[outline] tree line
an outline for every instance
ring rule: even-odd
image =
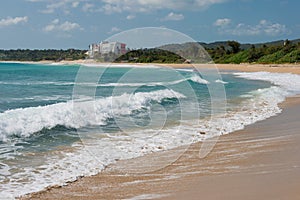
[[[178,55],[172,52],[160,49],[154,48],[150,49],[142,49],[132,50],[123,55],[122,55],[115,59],[115,62],[122,62],[141,63],[182,63],[186,60],[185,59]]]
[[[176,44],[168,45],[155,49],[139,49],[130,51],[116,59],[115,61],[118,62],[155,63],[183,63],[188,60],[198,62],[206,63],[212,61],[216,63],[222,63],[227,64],[232,63],[236,64],[245,63],[259,63],[263,64],[280,63],[296,63],[300,62],[300,42],[295,43],[288,40],[286,40],[281,43],[274,43],[255,45],[243,45],[236,41],[227,41],[224,45],[224,42],[220,42],[221,45],[216,45],[212,47],[205,47],[204,49],[196,43]],[[207,55],[203,52],[205,48]]]
[[[70,60],[74,60],[85,59],[86,57],[86,50],[71,49],[65,50],[57,50],[53,49],[39,50],[19,49],[15,50],[0,50],[0,60],[5,61],[41,61],[46,60],[53,61]]]
[[[192,62],[207,62],[212,61],[216,63],[233,63],[237,64],[244,63],[260,63],[264,64],[275,63],[296,63],[300,62],[300,42],[286,40],[282,43],[254,45],[248,45],[247,48],[236,41],[219,42],[217,45],[205,46],[206,53],[201,49],[197,43],[174,44],[158,48],[131,50],[125,54],[120,56],[116,55],[108,55],[104,58],[108,57],[113,59],[104,59],[104,61],[140,63],[183,63],[188,60]],[[49,60],[53,61],[86,59],[87,55],[86,54],[87,50],[70,49],[66,50],[56,50],[52,49],[42,50],[16,49],[18,50],[0,50],[0,60],[7,61],[38,61]],[[210,56],[211,60],[206,58]],[[199,58],[201,60],[195,60]]]

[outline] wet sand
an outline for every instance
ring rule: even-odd
[[[224,164],[224,173],[218,174],[219,175],[187,177],[183,179],[183,183],[179,190],[171,197],[162,199],[245,199],[300,199],[300,193],[299,189],[300,181],[300,127],[299,123],[300,117],[300,97],[294,97],[287,100],[282,106],[284,109],[283,113],[278,116],[269,119],[249,126],[244,130],[233,133],[226,136],[223,136],[210,156],[217,154],[223,149],[238,153],[219,154],[223,160],[227,160],[228,164]],[[226,172],[226,168],[231,170]]]
[[[289,98],[282,106],[285,110],[279,115],[246,127],[244,130],[221,136],[212,152],[202,160],[198,157],[202,142],[191,145],[177,161],[168,165],[164,168],[146,173],[134,173],[146,163],[157,158],[161,160],[174,154],[183,147],[171,151],[155,153],[141,158],[123,161],[110,166],[101,173],[95,176],[82,178],[75,182],[63,187],[52,188],[23,198],[24,199],[119,199],[299,199],[300,195],[299,187],[300,183],[300,122],[300,97]]]

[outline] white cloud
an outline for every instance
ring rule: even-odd
[[[83,5],[82,10],[85,12],[93,12],[94,5],[95,4],[87,3]]]
[[[129,15],[125,18],[128,20],[131,20],[135,18],[137,16],[133,15]]]
[[[275,23],[265,20],[261,20],[258,24],[252,25],[241,23],[240,23],[236,25],[230,25],[232,24],[230,19],[226,19],[228,20],[219,21],[218,25],[217,24],[218,19],[214,25],[219,27],[218,31],[219,30],[220,34],[226,34],[238,36],[255,36],[262,35],[273,36],[277,36],[286,34],[290,34],[290,30],[283,24]]]
[[[214,26],[219,26],[220,27],[229,25],[231,23],[231,19],[225,18],[221,18],[223,19],[219,19],[215,21]]]
[[[49,25],[45,26],[43,30],[46,32],[70,32],[76,30],[83,30],[80,26],[79,24],[66,21],[62,23],[60,23],[59,19],[54,19]]]
[[[117,13],[118,13],[122,12],[124,8],[119,7],[121,6],[109,4],[105,4],[102,8],[102,12],[103,11],[108,14]]]
[[[103,0],[101,1],[105,4],[102,8],[102,10],[108,14],[115,13],[120,13],[124,11],[129,12],[150,12],[154,10],[160,10],[164,9],[175,10],[197,10],[202,9],[214,4],[222,3],[227,1],[229,0],[190,0],[186,1],[178,0],[139,0],[138,1],[134,0]]]
[[[42,2],[46,3],[46,8],[42,10],[39,11],[42,13],[47,14],[51,14],[57,11],[58,10],[62,10],[65,14],[69,14],[71,9],[74,9],[78,7],[81,2],[85,2],[89,0],[86,0],[50,0],[26,0],[29,2],[35,3],[40,2]]]
[[[277,23],[272,23],[266,20],[261,20],[258,26],[259,27],[261,28],[266,35],[270,35],[273,36],[285,34],[290,32],[286,26],[286,25],[281,24]]]
[[[117,27],[113,27],[110,29],[112,30],[107,33],[110,34],[118,32],[122,31],[121,30],[121,29]]]
[[[72,2],[72,6],[73,8],[77,8],[79,6],[80,2],[76,1],[74,2]]]
[[[28,17],[26,16],[22,17],[14,17],[16,18],[9,17],[0,20],[0,27],[14,25],[16,25],[20,23],[26,23],[28,21]]]
[[[184,15],[182,14],[178,14],[171,12],[164,18],[163,17],[163,21],[176,21],[183,20],[184,19]]]
[[[73,9],[78,7],[80,3],[85,4],[82,10],[86,12],[97,12],[101,11],[107,14],[117,13],[128,12],[132,14],[137,13],[151,12],[157,10],[161,10],[166,9],[171,11],[190,10],[196,10],[203,9],[208,7],[212,5],[222,3],[231,0],[185,0],[187,1],[179,0],[118,0],[59,0],[26,0],[33,3],[42,2],[46,4],[45,9],[39,11],[46,14],[50,14],[60,10],[67,14],[69,14]],[[90,6],[93,5],[93,7]]]
[[[63,6],[64,6],[64,2],[62,0],[61,2],[49,4],[46,6],[46,9],[40,11],[43,13],[47,14],[54,13],[55,9],[57,9]]]
[[[41,13],[48,14],[54,13],[56,9],[62,8],[64,7],[66,2],[65,1],[61,1],[59,2],[55,2],[47,5],[46,8],[46,9],[40,11]],[[66,10],[65,11],[66,13]]]

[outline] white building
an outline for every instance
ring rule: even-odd
[[[103,55],[112,53],[116,55],[126,54],[126,44],[118,42],[111,42],[103,41],[99,44],[93,44],[89,46],[89,54],[92,58],[96,55]]]
[[[126,44],[125,44],[118,42],[110,42],[104,41],[100,43],[100,53],[103,54],[107,54],[112,53],[117,54],[117,55],[126,53]]]
[[[91,58],[93,58],[95,55],[100,53],[100,45],[98,44],[91,44],[90,46],[89,44],[89,49],[88,53]]]

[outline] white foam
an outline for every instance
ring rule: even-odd
[[[0,81],[0,84],[5,85],[22,85],[20,86],[25,85],[23,86],[28,85],[51,85],[62,86],[66,86],[70,85],[71,86],[75,84],[74,82],[61,82],[45,81],[35,81],[17,82],[13,81],[15,82],[4,81]]]
[[[65,86],[69,86],[78,85],[94,87],[129,87],[150,86],[161,86],[166,85],[164,86],[178,84],[189,80],[200,84],[208,84],[209,82],[203,79],[199,76],[195,74],[192,75],[192,76],[185,78],[177,80],[166,82],[150,82],[124,83],[120,82],[112,83],[100,83],[100,84],[84,82],[85,83],[79,82],[58,82],[46,81],[18,82],[12,82],[0,81],[0,84],[5,85],[46,85]]]
[[[12,176],[9,177],[9,183],[0,184],[0,192],[1,198],[9,198],[18,197],[25,194],[33,192],[37,192],[42,190],[49,186],[54,185],[64,185],[70,181],[75,181],[78,177],[83,176],[89,176],[94,175],[98,173],[110,162],[111,164],[115,160],[107,160],[107,163],[100,162],[92,156],[92,155],[82,148],[77,148],[79,149],[73,152],[67,152],[64,156],[57,152],[55,156],[48,155],[48,157],[44,164],[38,167],[38,169],[34,168],[37,166],[23,168],[20,172],[16,173]]]
[[[127,64],[120,64],[106,63],[108,64],[102,63],[85,63],[81,64],[82,66],[89,67],[91,67],[106,68],[110,67],[108,68],[161,68],[160,66],[152,65],[146,65],[142,64],[144,65]]]
[[[252,98],[243,102],[240,108],[236,109],[237,110],[227,112],[225,115],[217,116],[212,120],[205,123],[198,128],[202,132],[206,132],[209,137],[213,136],[217,136],[230,133],[234,131],[241,130],[247,125],[253,124],[258,121],[264,120],[277,114],[281,112],[281,110],[278,106],[278,103],[284,101],[286,93],[283,89],[279,87],[274,86],[266,89],[261,89],[254,91],[248,94],[253,97]]]
[[[285,73],[279,73],[261,72],[257,72],[249,73],[243,72],[245,73],[234,73],[235,75],[239,77],[248,79],[253,80],[258,80],[267,81],[279,86],[285,89],[293,95],[299,93],[300,91],[300,76],[295,74]]]
[[[298,94],[300,93],[300,76],[293,74],[272,73],[266,72],[256,72],[252,73],[234,73],[236,76],[252,80],[261,80],[270,82],[276,85],[269,88],[261,89],[256,90],[242,96],[250,99],[243,102],[242,107],[237,110],[228,112],[225,116],[216,116],[213,121],[210,121],[201,126],[200,125],[200,130],[207,133],[210,137],[212,135],[216,136],[222,134],[226,134],[230,133],[234,131],[243,129],[247,125],[252,124],[258,121],[264,120],[275,115],[279,114],[281,110],[278,106],[278,104],[284,101],[286,97]]]
[[[45,96],[41,96],[37,95],[37,96],[24,97],[16,98],[8,98],[7,102],[8,101],[22,101],[26,100],[37,101],[48,101],[69,100],[71,99],[71,96],[63,95],[57,95]]]
[[[177,80],[166,82],[155,82],[137,83],[123,83],[117,82],[119,83],[110,83],[98,84],[95,86],[108,86],[121,87],[125,86],[130,87],[147,86],[165,86],[178,84],[187,81],[192,81],[196,83],[203,84],[208,84],[209,82],[203,79],[199,76],[195,74],[189,77]]]
[[[208,84],[210,83],[206,80],[201,78],[201,77],[197,75],[193,75],[190,79],[191,81],[202,84]]]
[[[176,69],[176,71],[180,71],[189,72],[193,72],[195,70],[193,69],[186,69],[182,68],[184,69]]]
[[[216,83],[227,84],[229,83],[219,79],[215,81]]]
[[[252,124],[258,121],[264,120],[275,115],[279,114],[281,110],[278,106],[278,104],[284,101],[286,97],[298,94],[300,93],[300,76],[293,74],[261,72],[253,72],[249,73],[244,72],[240,73],[234,73],[234,75],[251,80],[256,80],[272,82],[275,85],[269,88],[261,89],[256,90],[242,96],[249,98],[249,99],[243,102],[242,107],[237,110],[229,112],[224,116],[220,116],[200,127],[200,130],[209,133],[213,135],[226,134],[230,133],[234,131],[243,129],[247,125]]]
[[[166,98],[184,98],[185,96],[172,90],[165,89],[151,92],[139,92],[132,95],[126,93],[120,96],[104,98],[93,101],[76,102],[75,108],[72,101],[64,103],[59,103],[51,105],[35,107],[23,108],[5,111],[4,113],[0,113],[0,141],[5,141],[8,136],[15,135],[23,137],[28,137],[32,134],[42,130],[43,128],[50,129],[58,125],[62,125],[67,127],[78,128],[93,125],[104,125],[106,120],[114,115],[119,115],[130,114],[133,110],[137,110],[149,106],[149,101],[155,101],[159,102]]]

